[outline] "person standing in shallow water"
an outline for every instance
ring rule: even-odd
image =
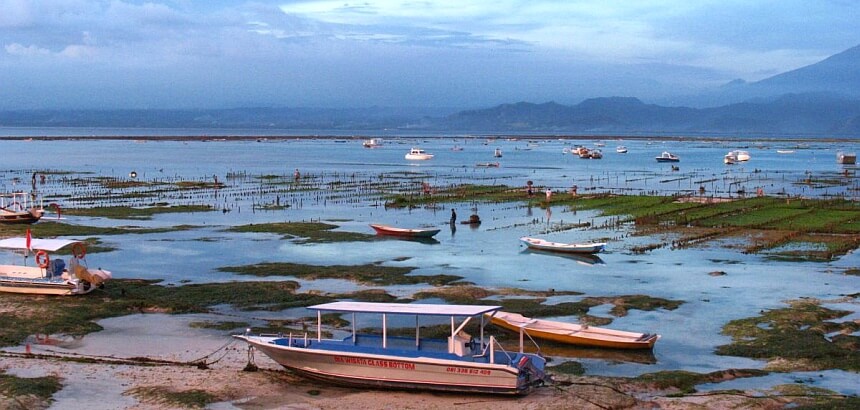
[[[455,208],[454,210],[452,207],[451,211],[451,215],[450,222],[452,225],[456,223],[457,214],[456,216]]]

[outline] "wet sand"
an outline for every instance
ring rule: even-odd
[[[50,344],[30,344],[31,357],[25,354],[26,346],[6,349],[0,361],[0,370],[19,377],[37,377],[55,375],[62,378],[63,387],[54,397],[53,408],[118,409],[170,409],[184,407],[158,397],[136,393],[150,388],[173,392],[199,390],[207,392],[217,399],[206,408],[217,409],[338,409],[346,407],[352,409],[528,409],[666,408],[671,409],[730,407],[753,403],[764,408],[783,405],[789,400],[750,395],[708,393],[678,397],[666,397],[676,391],[643,390],[641,385],[625,384],[622,379],[557,375],[554,385],[539,388],[523,397],[344,388],[315,382],[291,374],[259,352],[253,356],[259,371],[251,372],[243,370],[248,363],[247,347],[223,332],[188,327],[189,323],[217,319],[216,315],[187,315],[141,314],[99,321],[105,330],[78,339],[55,337]],[[142,357],[173,362],[154,366],[107,363],[114,360]],[[92,358],[105,363],[83,363],[60,360],[61,357]],[[16,403],[0,398],[0,407],[16,407]],[[209,364],[204,370],[192,364],[202,358]],[[39,408],[41,403],[27,403],[27,408]]]

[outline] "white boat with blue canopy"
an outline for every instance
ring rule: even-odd
[[[484,333],[484,326],[490,323],[489,318],[500,310],[501,306],[379,303],[341,301],[307,307],[317,312],[316,338],[306,335],[235,335],[286,368],[304,376],[337,384],[360,387],[416,389],[467,392],[511,394],[526,394],[549,380],[544,372],[546,361],[540,354],[523,352],[523,332],[520,333],[519,352],[508,352],[491,336]],[[322,312],[338,312],[351,315],[351,334],[343,338],[323,339]],[[431,320],[426,317],[436,317],[436,325],[441,317],[450,317],[450,333],[446,339],[421,337],[422,317],[427,326]],[[389,336],[389,320],[395,315],[415,316],[415,336]],[[357,334],[357,319],[359,315],[381,315],[381,333]],[[474,337],[463,330],[474,320],[478,327],[478,334]]]
[[[28,237],[17,237],[0,240],[0,248],[11,250],[23,256],[24,260],[23,264],[0,264],[0,292],[48,295],[74,295],[85,294],[103,286],[112,276],[110,271],[99,269],[91,269],[86,266],[86,244],[82,241],[71,239],[36,239]],[[51,257],[49,252],[55,252],[68,247],[72,250],[68,262],[60,257]],[[28,266],[27,260],[32,253],[34,266]]]

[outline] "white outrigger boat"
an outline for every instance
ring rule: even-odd
[[[352,302],[334,302],[307,307],[317,312],[316,338],[292,335],[234,335],[256,349],[260,350],[282,366],[304,376],[343,385],[360,387],[421,389],[430,390],[510,394],[526,394],[549,380],[544,371],[546,360],[538,354],[523,353],[523,333],[520,334],[519,352],[504,351],[494,337],[483,334],[491,316],[500,310],[500,306],[415,304]],[[343,339],[322,339],[322,311],[352,314],[352,333]],[[445,339],[422,338],[419,319],[423,317],[450,317],[450,335]],[[394,315],[415,316],[415,336],[388,336],[388,319]],[[370,314],[381,315],[381,334],[356,334],[356,314]],[[480,321],[479,336],[473,337],[462,330],[474,319]]]
[[[0,265],[0,292],[48,295],[75,295],[88,293],[101,286],[112,277],[111,272],[100,269],[91,269],[85,266],[86,247],[84,243],[76,240],[62,239],[30,239],[21,237],[0,240],[0,248],[11,249],[24,254],[25,265],[18,265],[6,264]],[[64,260],[59,258],[51,259],[48,252],[53,252],[70,246],[72,253],[67,266]],[[26,258],[34,251],[34,262],[36,266],[26,266]]]

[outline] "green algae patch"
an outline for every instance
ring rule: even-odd
[[[853,336],[860,326],[852,322],[832,322],[853,312],[829,309],[821,306],[814,300],[789,301],[790,307],[765,311],[759,316],[731,321],[723,327],[722,333],[731,336],[734,341],[730,344],[717,347],[716,353],[722,355],[737,356],[769,360],[769,368],[783,371],[839,369],[849,371],[860,371],[860,337]]]
[[[674,310],[684,302],[641,295],[626,295],[607,297],[587,297],[577,302],[565,302],[548,305],[544,304],[549,296],[570,296],[581,295],[581,292],[552,290],[544,291],[528,291],[520,289],[508,288],[493,290],[465,284],[418,292],[413,297],[419,299],[439,298],[453,304],[473,304],[500,305],[504,311],[516,312],[525,316],[538,318],[543,317],[566,316],[576,315],[588,320],[587,312],[593,307],[609,303],[615,305],[609,312],[617,317],[625,316],[630,309],[649,311],[660,309]],[[601,318],[594,318],[589,324],[600,325],[607,324],[612,321]]]
[[[285,222],[283,223],[269,223],[253,224],[237,226],[226,229],[230,232],[251,233],[269,233],[281,235],[286,239],[296,239],[295,243],[323,243],[342,242],[369,241],[375,239],[377,235],[342,231],[333,231],[339,226],[318,222]]]
[[[14,409],[14,408],[27,409],[47,409],[53,401],[52,396],[63,388],[60,377],[56,376],[49,376],[30,378],[24,378],[6,374],[0,373],[0,407]]]
[[[107,207],[79,208],[62,209],[62,213],[69,215],[95,217],[100,217],[112,219],[125,219],[150,220],[155,215],[169,213],[186,213],[209,212],[216,210],[212,206],[208,205],[178,205],[174,206],[156,206],[137,208],[139,207],[133,207],[113,206]]]
[[[169,407],[172,408],[204,408],[208,405],[220,401],[217,396],[205,390],[200,389],[180,390],[176,390],[172,387],[166,386],[144,386],[131,389],[122,394],[132,396],[144,404]]]
[[[281,262],[271,262],[252,265],[220,267],[218,271],[263,277],[276,276],[289,276],[306,280],[331,279],[338,279],[347,280],[361,284],[379,286],[417,284],[427,283],[438,286],[449,284],[463,278],[453,275],[409,275],[416,267],[401,267],[385,266],[377,264],[353,265],[311,265]]]
[[[96,227],[92,226],[68,224],[59,222],[40,222],[37,224],[30,226],[31,231],[34,238],[42,238],[62,236],[70,236],[74,237],[106,235],[139,234],[146,234],[172,232],[194,229],[196,227],[189,225],[181,225],[165,228],[116,227]],[[6,237],[11,236],[22,236],[26,234],[26,227],[7,225],[0,225],[0,236]]]
[[[228,331],[241,328],[246,328],[250,325],[246,322],[232,321],[195,321],[188,324],[189,327],[193,328],[206,329],[210,329],[224,331]]]
[[[560,374],[564,374],[577,376],[581,376],[585,374],[585,368],[580,362],[574,361],[566,361],[558,365],[552,366],[547,368],[550,372]]]
[[[644,374],[630,380],[636,383],[652,386],[660,390],[675,390],[678,395],[690,394],[696,392],[695,386],[699,384],[708,383],[717,383],[732,380],[739,378],[756,377],[760,377],[769,374],[769,372],[755,369],[730,369],[717,371],[705,374],[679,370],[669,371],[663,371]]]
[[[211,305],[228,304],[247,310],[279,310],[329,302],[331,298],[319,295],[295,293],[299,286],[294,281],[272,282],[243,282],[195,284],[180,286],[160,286],[157,281],[131,280],[112,280],[107,283],[104,289],[86,295],[65,297],[7,294],[0,294],[0,322],[5,324],[0,330],[0,346],[19,345],[31,334],[55,334],[80,335],[102,330],[95,320],[132,314],[157,312],[168,313],[207,313]]]

